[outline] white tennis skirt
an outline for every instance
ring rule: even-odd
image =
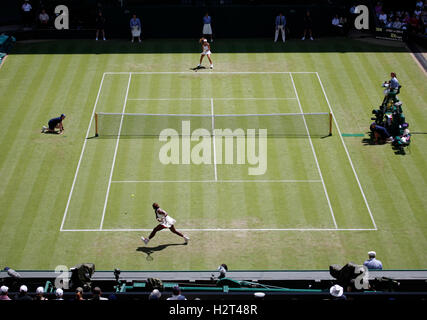
[[[203,34],[210,35],[212,35],[212,29],[210,24],[204,24],[203,29]]]
[[[137,27],[133,27],[132,30],[132,36],[135,37],[139,37],[141,33],[141,29],[136,26]]]
[[[164,227],[169,228],[173,226],[176,222],[176,220],[171,217],[169,216],[170,215],[166,216],[162,223],[161,223]]]
[[[209,50],[207,51],[205,51],[200,54],[202,55],[210,55],[211,53],[211,51]]]

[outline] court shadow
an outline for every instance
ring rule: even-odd
[[[197,71],[202,69],[206,69],[206,67],[202,66],[197,66],[193,68],[190,68],[190,70],[197,72]]]
[[[154,258],[151,256],[153,253],[161,251],[171,246],[185,246],[188,244],[184,243],[169,243],[171,244],[167,244],[159,245],[155,247],[139,247],[135,250],[137,251],[145,253],[147,255],[146,260],[148,261],[152,261]]]
[[[375,145],[374,141],[370,138],[363,138],[362,140],[362,144],[366,146],[367,145]]]

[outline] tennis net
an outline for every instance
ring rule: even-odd
[[[216,134],[219,132],[232,132],[233,136],[239,135],[239,132],[245,132],[250,129],[255,129],[255,133],[261,129],[267,129],[267,136],[273,136],[306,137],[310,136],[317,137],[327,136],[332,134],[332,117],[330,113],[286,113],[264,114],[226,114],[222,115],[192,114],[153,114],[131,113],[105,113],[101,112],[95,114],[95,135],[108,137],[127,136],[159,136],[163,130],[167,129],[168,135],[190,135],[193,130],[200,129],[205,129],[198,132],[204,132],[208,135]],[[191,131],[187,130],[191,127]]]

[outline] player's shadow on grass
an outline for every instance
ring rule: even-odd
[[[151,255],[156,252],[161,251],[171,246],[185,246],[188,244],[184,243],[169,243],[171,244],[167,244],[159,245],[155,247],[139,247],[135,250],[145,253],[147,255],[146,260],[151,261],[154,259]]]
[[[206,69],[206,67],[202,66],[197,66],[193,68],[190,68],[190,70],[192,70],[196,72],[199,70],[204,69]]]

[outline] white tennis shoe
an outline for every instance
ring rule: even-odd
[[[184,239],[186,244],[189,242],[190,238],[188,236],[184,235]]]
[[[141,239],[145,244],[146,246],[148,244],[149,240],[148,238],[144,238],[142,235]]]

